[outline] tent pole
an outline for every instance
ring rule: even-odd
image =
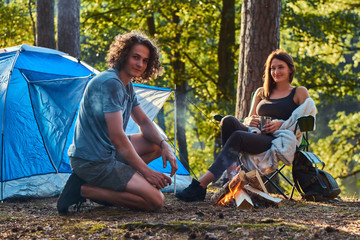
[[[176,147],[177,141],[176,143],[177,138],[176,140],[177,123],[177,115],[176,98],[176,85],[175,83],[174,100],[175,98],[174,103],[174,148],[175,158],[176,156]],[[176,173],[175,171],[174,178],[174,194],[176,194]]]

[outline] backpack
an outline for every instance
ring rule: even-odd
[[[314,201],[321,201],[333,199],[337,197],[341,192],[341,191],[335,179],[328,173],[320,169],[318,169],[317,164],[322,164],[322,168],[326,165],[321,161],[316,154],[310,152],[302,151],[297,151],[294,159],[292,173],[295,186],[298,191],[301,195],[303,199]]]

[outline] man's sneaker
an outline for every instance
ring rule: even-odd
[[[179,192],[178,192],[174,195],[179,199],[186,202],[198,201],[202,201],[205,199],[206,193],[206,188],[201,187],[199,182],[197,180],[193,179],[191,184],[186,188],[183,191]]]
[[[71,205],[81,203],[86,201],[86,199],[85,198],[81,196],[81,186],[86,183],[86,182],[79,177],[74,173],[72,173],[68,179],[63,190],[58,199],[57,204],[57,209],[60,215],[65,215],[68,213],[68,209]]]
[[[90,199],[90,201],[94,202],[100,205],[107,206],[114,206],[114,204],[109,203],[105,201],[100,200]]]

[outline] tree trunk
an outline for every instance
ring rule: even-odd
[[[155,22],[154,18],[154,14],[152,13],[151,15],[147,17],[147,24],[149,35],[153,38],[156,32]],[[158,121],[158,125],[165,133],[166,131],[165,119],[164,114],[164,108],[161,108],[159,112],[156,117]]]
[[[217,86],[217,102],[221,104],[219,107],[222,111],[218,114],[224,115],[233,114],[234,99],[235,99],[234,95],[235,69],[235,62],[233,57],[235,41],[235,0],[223,0],[223,5],[221,17],[220,36],[219,34],[218,54],[219,74]],[[213,155],[215,159],[219,153],[222,146],[221,141],[221,135],[219,131],[215,138],[214,149]]]
[[[58,29],[57,35],[58,43],[57,49],[69,54],[74,57],[80,58],[80,0],[58,0],[57,6],[58,12],[58,21],[57,25]]]
[[[188,154],[186,138],[186,108],[187,82],[185,78],[184,79],[185,73],[185,63],[181,59],[181,49],[176,49],[171,63],[174,73],[174,82],[176,86],[175,99],[176,97],[176,119],[177,125],[176,134],[179,152],[182,160],[188,162]],[[180,20],[176,10],[173,14],[173,22],[179,26]],[[176,34],[174,41],[176,45],[180,43],[181,34],[179,30]]]
[[[266,0],[247,0],[242,2],[241,27],[239,62],[239,68],[235,116],[240,119],[246,118],[250,110],[252,93],[259,87],[262,86],[262,77],[264,69],[264,65],[267,57],[271,52],[279,47],[280,24],[281,8],[281,0],[274,0],[270,1]]]
[[[155,35],[156,31],[155,25],[154,14],[152,13],[151,15],[147,17],[147,23],[149,34],[153,37]]]
[[[233,57],[233,50],[235,43],[235,0],[223,0],[223,5],[221,17],[221,21],[218,51],[219,76],[217,85],[218,91],[217,98],[218,100],[223,99],[229,103],[234,103],[234,91],[235,65]]]
[[[37,0],[36,3],[36,8],[37,12],[36,16],[37,20],[36,31],[36,46],[38,46],[50,48],[55,49],[56,47],[55,39],[54,18],[54,0]]]
[[[188,154],[186,136],[186,99],[187,83],[186,81],[182,81],[181,83],[176,85],[176,91],[175,93],[177,114],[176,115],[177,121],[177,125],[176,134],[179,152],[182,160],[189,164],[188,161]],[[185,72],[185,65],[183,64],[184,68],[183,69]],[[185,168],[188,165],[184,164]],[[180,71],[182,71],[181,68]]]

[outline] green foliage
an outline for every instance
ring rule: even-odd
[[[346,112],[344,113],[347,114],[355,112],[360,112],[360,104],[359,102],[354,100],[350,97],[348,96],[344,98],[343,98],[341,102],[329,104],[323,107],[318,108],[318,113],[316,117],[316,131],[312,132],[311,133],[311,140],[316,141],[321,138],[324,138],[332,134],[332,131],[328,125],[329,121],[337,118],[337,113],[340,111]]]
[[[29,1],[25,0],[21,0],[8,3],[0,2],[0,14],[1,18],[0,25],[0,48],[9,47],[26,43],[32,45],[34,41],[33,33],[32,24],[30,17],[28,6]]]
[[[360,113],[352,113],[347,115],[343,112],[339,112],[337,115],[338,118],[329,122],[329,126],[333,132],[331,135],[312,144],[312,149],[326,164],[326,170],[328,171],[338,180],[347,176],[354,172],[360,171]]]
[[[327,163],[326,169],[334,176],[346,176],[352,172],[358,171],[359,155],[359,113],[355,112],[359,109],[360,78],[359,74],[360,70],[359,64],[360,54],[360,29],[358,25],[360,18],[360,5],[352,0],[314,0],[310,1],[298,0],[283,1],[281,32],[281,47],[287,51],[293,56],[297,69],[294,84],[308,87],[311,96],[316,102],[321,114],[318,118],[319,132],[315,131],[315,137],[310,138],[318,141],[311,144],[313,150],[321,159]],[[345,179],[338,179],[344,194],[358,190],[349,188],[356,183],[356,180],[350,183],[355,177]],[[351,101],[352,108],[347,107]],[[325,127],[329,121],[329,128]],[[340,111],[346,111],[348,115]],[[341,112],[336,115],[337,110]]]
[[[217,55],[221,17],[222,1],[212,0],[197,1],[193,0],[170,0],[166,1],[156,0],[139,1],[131,0],[118,1],[82,0],[81,5],[81,39],[82,59],[99,70],[105,70],[107,66],[105,61],[108,48],[116,35],[135,29],[143,31],[155,39],[160,47],[162,60],[165,70],[163,76],[147,84],[174,89],[175,81],[187,81],[187,100],[188,107],[186,126],[190,164],[196,173],[203,173],[213,161],[214,149],[214,141],[219,135],[219,124],[212,119],[213,114],[234,114],[235,90],[231,102],[216,98],[218,91],[218,62]],[[360,48],[360,6],[357,0],[283,0],[280,35],[280,47],[290,53],[295,60],[297,71],[293,85],[302,85],[308,88],[311,95],[320,107],[349,98],[359,100],[360,82],[359,74]],[[356,122],[348,123],[345,119],[352,119],[357,113],[351,113],[346,117],[343,113],[329,125],[334,134],[320,140],[312,148],[327,162],[332,174],[336,176],[343,175],[357,169],[353,165],[358,162],[358,147],[349,125],[358,126]],[[0,48],[26,43],[33,44],[34,40],[31,20],[27,0],[18,0],[7,3],[0,1]],[[169,137],[174,137],[173,96],[165,107],[166,124]],[[172,65],[177,58],[185,64],[185,73],[178,79]],[[235,36],[240,37],[241,1],[236,0],[236,31]],[[232,51],[236,66],[238,59],[238,43]],[[332,165],[340,155],[342,160],[337,162],[337,166]],[[31,0],[32,6],[34,12],[34,0]],[[343,110],[334,107],[334,111]],[[153,30],[149,23],[154,23]],[[354,159],[350,150],[354,151]],[[339,131],[335,126],[342,127]]]
[[[358,26],[360,19],[360,9],[354,7],[353,1],[349,0],[345,1],[336,0],[322,1],[312,1],[294,0],[292,1],[286,1],[283,5],[283,10],[281,30],[281,47],[288,51],[294,58],[297,67],[296,84],[306,86],[315,100],[323,105],[329,102],[341,100],[345,95],[359,96],[360,77],[355,71],[359,60],[360,38],[360,30]]]
[[[175,81],[186,81],[188,86],[187,102],[188,110],[186,118],[186,133],[190,164],[196,173],[204,172],[213,161],[214,139],[219,130],[218,123],[213,120],[212,116],[219,112],[227,114],[233,113],[235,100],[230,104],[221,100],[216,101],[218,74],[217,51],[221,17],[221,1],[170,1],[150,0],[145,2],[131,1],[103,1],[83,0],[82,5],[81,19],[82,43],[82,59],[101,70],[106,69],[105,59],[108,48],[113,39],[117,34],[136,29],[140,30],[149,35],[153,33],[153,37],[160,47],[162,60],[165,69],[163,76],[147,83],[161,87],[174,88]],[[166,116],[167,134],[171,139],[174,135],[173,105],[167,105],[164,112]],[[185,65],[185,71],[179,80],[171,64],[177,59],[182,61]],[[153,21],[155,27],[152,33],[147,21]],[[237,55],[235,46],[234,51],[235,60]],[[239,24],[236,29],[240,30]]]

